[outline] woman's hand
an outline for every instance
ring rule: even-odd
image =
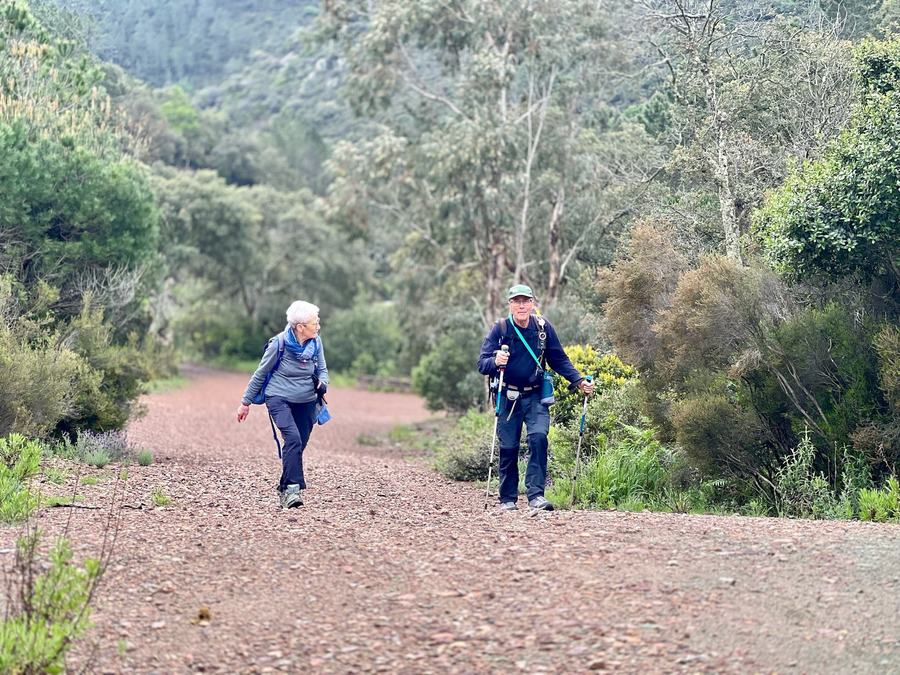
[[[594,383],[586,379],[582,379],[579,383],[579,388],[582,393],[586,396],[590,396],[593,392],[594,387]]]
[[[246,419],[249,413],[250,409],[249,405],[244,404],[242,403],[239,407],[237,413],[237,420],[239,423]]]

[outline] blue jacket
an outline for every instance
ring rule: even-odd
[[[307,359],[300,360],[286,348],[281,363],[266,387],[266,397],[279,396],[293,403],[304,403],[316,400],[317,396],[313,383],[313,375],[327,385],[329,381],[321,337],[316,337],[318,349],[315,361]],[[276,361],[278,348],[277,336],[268,342],[265,352],[242,397],[242,403],[249,405],[261,387],[267,374]]]
[[[526,386],[540,384],[542,373],[538,372],[535,361],[524,346],[513,328],[513,321],[507,318],[507,331],[502,343],[508,345],[510,355],[505,374],[505,382],[517,386]],[[554,329],[545,318],[545,327],[547,335],[544,356],[550,368],[573,384],[577,384],[583,378],[565,353]],[[478,365],[479,372],[485,375],[494,376],[500,375],[494,361],[495,352],[501,347],[501,331],[499,323],[495,323],[487,335],[482,345]],[[527,328],[518,328],[535,354],[540,359],[537,317],[531,316]]]

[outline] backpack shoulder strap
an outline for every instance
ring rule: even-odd
[[[279,333],[277,337],[277,355],[276,360],[271,370],[273,372],[278,368],[283,358],[285,350],[285,338],[284,333]]]
[[[499,328],[499,342],[501,346],[508,337],[508,324],[507,317],[503,317],[496,320],[495,324],[496,323]]]

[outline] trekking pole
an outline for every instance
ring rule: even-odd
[[[588,402],[588,396],[586,393],[584,397],[582,415],[580,421],[579,434],[579,438],[577,446],[575,472],[572,481],[572,498],[573,504],[575,497],[575,486],[580,469],[580,454],[586,423],[586,414]],[[584,378],[588,383],[592,382],[593,377],[589,375]]]
[[[495,444],[497,437],[497,431],[500,413],[501,399],[505,370],[505,366],[500,368],[499,380],[497,392],[497,398],[495,408],[495,422],[493,430],[488,474],[486,488],[484,506],[485,511],[488,505],[490,484]],[[501,350],[504,353],[508,353],[509,349],[508,345],[502,345]]]

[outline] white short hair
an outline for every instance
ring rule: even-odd
[[[307,322],[318,316],[319,312],[319,307],[306,301],[295,301],[286,309],[286,317],[289,324],[293,326]]]

